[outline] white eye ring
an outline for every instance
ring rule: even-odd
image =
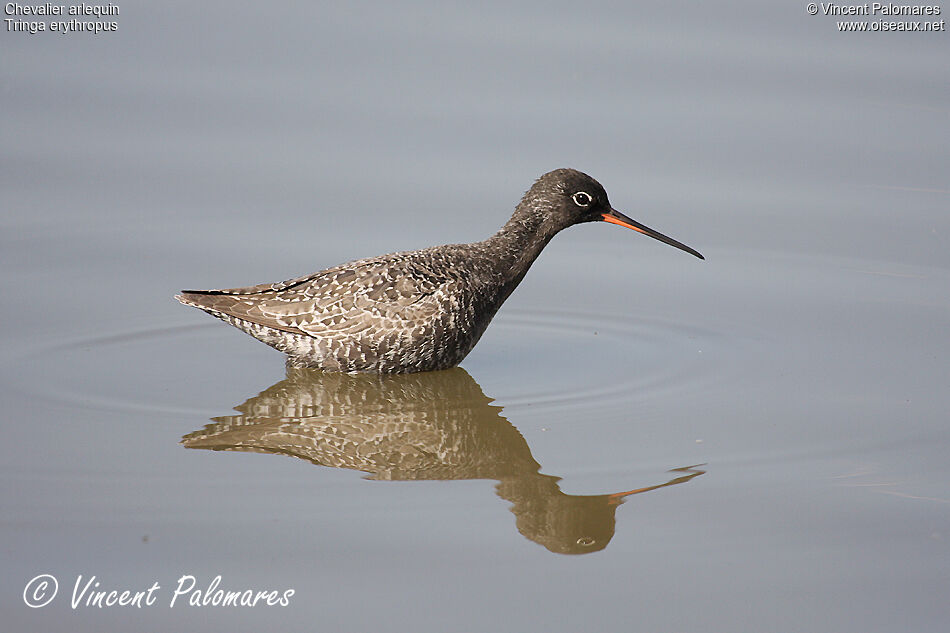
[[[576,205],[583,208],[589,207],[593,200],[589,193],[581,191],[573,194],[572,198]]]

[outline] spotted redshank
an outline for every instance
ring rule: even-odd
[[[701,253],[630,218],[611,207],[605,190],[594,178],[573,169],[559,169],[542,175],[525,194],[509,220],[496,234],[483,241],[466,244],[452,244],[358,260],[285,282],[219,290],[187,290],[176,296],[181,303],[199,308],[287,354],[289,366],[344,372],[405,373],[444,369],[458,365],[477,343],[498,310],[554,235],[572,225],[600,220],[630,228],[703,259]]]

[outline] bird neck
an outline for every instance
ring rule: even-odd
[[[537,213],[517,213],[494,235],[486,241],[492,256],[496,257],[503,270],[503,274],[507,281],[512,284],[511,289],[519,283],[540,253],[558,231],[552,228],[550,223],[545,221],[544,215]]]

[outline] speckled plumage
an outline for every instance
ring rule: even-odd
[[[471,351],[504,301],[518,285],[537,256],[555,234],[573,224],[601,220],[619,223],[699,255],[694,251],[633,221],[612,209],[602,186],[589,176],[573,169],[559,169],[543,175],[525,194],[510,220],[493,236],[481,242],[447,245],[353,261],[313,274],[278,283],[220,290],[186,291],[175,297],[183,304],[197,307],[287,354],[289,365],[343,372],[402,373],[453,368]]]

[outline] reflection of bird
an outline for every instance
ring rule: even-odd
[[[405,373],[454,367],[471,351],[504,301],[518,285],[537,256],[556,233],[575,224],[602,220],[633,229],[702,258],[696,251],[633,220],[613,209],[601,184],[585,174],[571,169],[561,169],[544,174],[525,195],[509,221],[493,236],[482,242],[448,245],[360,260],[285,282],[224,290],[186,291],[176,297],[181,303],[200,308],[287,354],[289,365],[345,372]]]
[[[426,374],[390,376],[340,374],[288,367],[287,378],[235,408],[240,414],[215,418],[213,423],[184,437],[182,443],[189,448],[285,454],[320,465],[371,472],[370,479],[407,480],[495,479],[499,496],[511,502],[520,533],[558,553],[586,553],[604,548],[613,536],[616,506],[628,495],[689,480],[703,471],[693,470],[663,485],[608,495],[582,496],[567,495],[559,489],[557,477],[542,474],[522,435],[501,414],[501,407],[492,405],[476,382],[461,368]]]

